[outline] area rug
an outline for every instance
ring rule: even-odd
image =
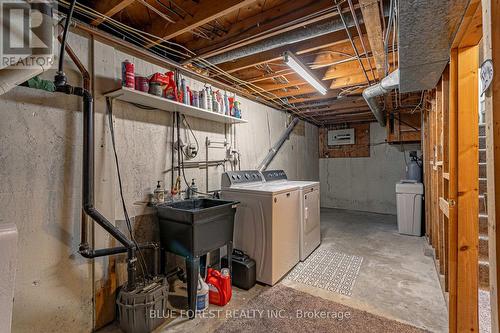
[[[272,333],[336,332],[343,333],[407,333],[428,332],[412,326],[391,320],[327,300],[278,284],[270,288],[249,302],[245,307],[225,314],[227,320],[214,331],[218,333],[239,333],[243,332]]]
[[[286,279],[292,280],[304,284],[349,296],[351,295],[357,277],[358,277],[363,258],[359,256],[351,255],[328,249],[319,248],[315,251],[303,262],[298,263],[292,271],[287,275]]]

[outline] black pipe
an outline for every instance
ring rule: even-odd
[[[58,74],[63,75],[63,71],[64,57],[65,51],[64,53],[68,33],[71,20],[73,15],[74,9],[76,2],[76,0],[72,0],[69,9],[66,19],[64,30],[62,38],[60,52],[60,56],[58,66]]]
[[[136,253],[136,246],[131,240],[110,222],[94,207],[94,121],[93,98],[91,93],[87,90],[80,87],[74,87],[66,84],[62,86],[56,86],[56,91],[71,95],[81,96],[83,100],[83,155],[82,186],[82,205],[85,213],[102,227],[125,247],[128,254],[127,265],[128,279],[127,286],[127,290],[134,290],[136,285],[136,264],[137,260]],[[110,254],[115,254],[119,250],[116,248],[96,250],[90,250],[88,243],[80,243],[79,253],[86,258],[93,258]]]

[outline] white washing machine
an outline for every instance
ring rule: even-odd
[[[243,251],[256,261],[256,281],[270,285],[274,285],[299,262],[299,218],[300,214],[299,197],[299,187],[295,185],[276,183],[266,183],[260,171],[229,171],[222,175],[222,185],[221,198],[228,200],[235,200],[240,202],[235,216],[234,239],[234,247]]]
[[[320,236],[320,183],[316,181],[296,181],[288,180],[286,173],[282,170],[270,170],[262,172],[265,179],[268,184],[277,184],[279,183],[299,186],[300,208],[299,246],[300,260],[303,261],[319,246],[321,241]]]

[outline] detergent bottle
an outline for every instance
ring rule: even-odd
[[[223,306],[227,304],[230,300],[232,295],[231,282],[228,269],[226,274],[224,271],[224,276],[217,270],[208,267],[207,274],[207,281],[209,288],[209,302],[214,305]]]
[[[203,280],[200,274],[199,274],[197,291],[196,306],[196,310],[199,311],[203,311],[207,309],[209,304],[209,287],[207,283]]]
[[[168,99],[173,100],[177,100],[177,88],[174,77],[174,73],[175,72],[171,71],[166,73],[167,79],[167,84],[164,90],[164,96]]]

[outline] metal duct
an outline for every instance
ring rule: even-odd
[[[378,122],[382,127],[386,127],[386,121],[385,112],[376,98],[385,94],[398,87],[399,83],[399,70],[397,69],[391,73],[380,81],[380,82],[365,89],[362,94],[370,109],[374,115]]]
[[[299,121],[299,118],[294,118],[284,132],[280,137],[273,147],[272,147],[267,155],[257,168],[260,172],[264,171],[277,154],[283,144],[288,138],[290,134]]]
[[[344,26],[340,16],[322,23],[312,25],[302,29],[297,29],[277,35],[267,39],[233,50],[205,59],[215,65],[235,60],[243,57],[252,55],[269,50],[280,47],[300,42],[327,34],[344,30]],[[354,27],[355,23],[352,16],[345,17],[346,24],[349,28]],[[357,15],[359,24],[363,23],[362,15]],[[388,9],[384,7],[384,15],[388,15]]]
[[[405,0],[399,2],[399,43],[398,47],[399,55],[400,85],[399,89],[401,93],[431,89],[435,87],[449,59],[450,49],[455,35],[466,10],[469,0],[451,0],[447,1],[439,0]]]

